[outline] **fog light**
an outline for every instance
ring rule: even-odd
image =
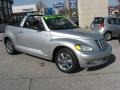
[[[94,64],[96,62],[93,60],[91,60],[86,63],[88,64]]]

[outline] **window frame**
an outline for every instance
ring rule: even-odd
[[[46,31],[45,27],[43,23],[40,15],[31,15],[27,17],[23,25],[23,28],[26,28],[31,30],[42,31]],[[27,23],[28,18],[32,17],[36,17],[39,16],[40,17],[39,21],[40,21],[43,28],[39,29],[37,29],[25,27],[26,21]]]

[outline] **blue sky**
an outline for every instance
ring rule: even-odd
[[[109,1],[109,5],[113,5],[114,6],[119,4],[118,1],[120,0],[107,0]]]
[[[38,3],[36,2],[40,0],[14,0],[14,5],[18,5],[29,4],[33,4]],[[46,6],[52,7],[54,3],[62,1],[65,1],[63,0],[43,0],[43,2],[44,2]]]
[[[40,0],[14,0],[14,5],[19,5],[30,4],[34,4],[38,1]],[[46,5],[50,7],[52,7],[53,3],[55,3],[61,1],[65,1],[63,0],[43,0]],[[112,6],[117,5],[118,5],[118,0],[107,0],[109,1],[109,5],[114,5]],[[91,1],[92,1],[93,0],[91,0]]]

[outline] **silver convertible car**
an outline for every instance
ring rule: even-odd
[[[12,55],[18,53],[19,51],[50,60],[56,63],[57,67],[63,72],[67,73],[71,73],[77,70],[75,69],[79,67],[85,68],[97,66],[105,63],[109,60],[109,56],[111,55],[112,48],[105,40],[103,36],[94,32],[86,30],[82,28],[78,28],[71,20],[63,16],[51,16],[31,15],[27,15],[22,21],[19,26],[17,26],[7,25],[5,31],[4,38],[4,42],[6,47],[7,53]]]

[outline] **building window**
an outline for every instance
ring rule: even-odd
[[[1,0],[0,1],[0,7],[2,7],[2,3]]]
[[[12,8],[10,6],[10,3],[8,3],[8,8]]]
[[[5,16],[8,16],[8,8],[4,8],[4,12]]]
[[[7,2],[5,1],[3,1],[3,7],[7,7]]]
[[[0,0],[0,18],[2,14],[3,20],[6,24],[9,20],[10,21],[12,10],[12,2],[11,1],[13,0]]]
[[[3,10],[0,6],[0,13],[4,12],[3,11]]]
[[[12,3],[9,3],[9,7],[12,8]]]

